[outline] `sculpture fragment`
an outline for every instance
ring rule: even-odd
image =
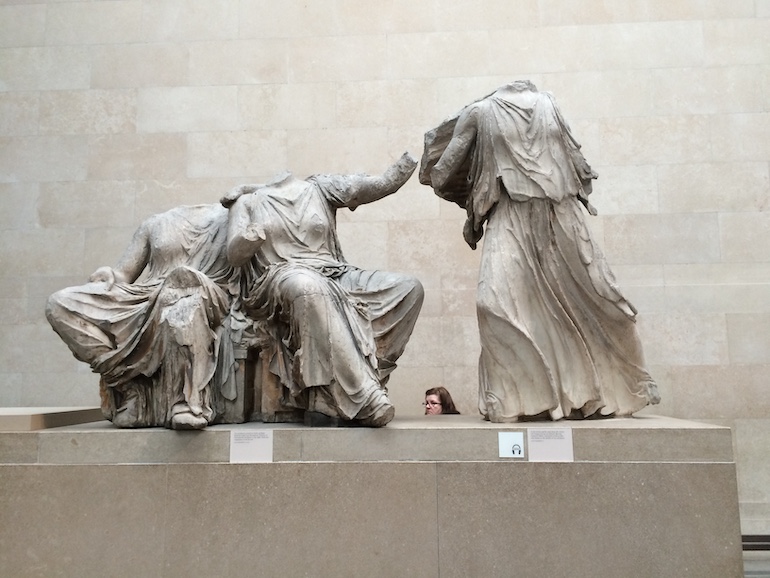
[[[479,411],[492,422],[514,421],[523,416],[561,417],[626,416],[659,401],[657,386],[647,371],[635,322],[637,311],[621,293],[601,251],[592,238],[583,212],[597,213],[588,200],[596,174],[590,168],[553,97],[527,81],[516,81],[473,103],[426,134],[419,181],[432,187],[436,194],[465,208],[467,216],[462,235],[473,250],[485,234],[477,293],[477,312],[481,344],[479,367]]]

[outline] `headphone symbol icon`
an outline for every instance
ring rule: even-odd
[[[512,453],[514,456],[517,455],[522,455],[522,447],[518,444],[513,444],[512,449]]]

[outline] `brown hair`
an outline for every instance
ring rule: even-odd
[[[425,396],[432,395],[438,395],[442,408],[442,414],[460,414],[456,407],[448,390],[442,386],[427,389]]]

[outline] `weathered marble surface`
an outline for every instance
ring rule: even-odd
[[[227,248],[230,261],[241,266],[252,260],[252,274],[245,281],[244,308],[254,320],[262,348],[268,350],[268,367],[286,389],[285,404],[295,407],[372,426],[386,425],[395,413],[384,386],[409,340],[423,301],[423,288],[415,277],[394,273],[362,270],[345,262],[336,231],[336,210],[345,207],[351,209],[395,193],[409,178],[418,164],[407,152],[381,176],[353,175],[316,175],[303,181],[287,174],[266,185],[243,185],[230,192],[222,201],[231,206]]]
[[[485,233],[477,297],[477,311],[481,341],[479,368],[479,409],[484,416],[494,422],[514,421],[521,416],[575,417],[629,415],[658,400],[657,386],[645,369],[642,349],[635,324],[636,310],[622,295],[599,247],[593,241],[582,211],[597,214],[588,200],[596,174],[592,171],[550,93],[539,92],[530,81],[516,81],[465,107],[461,112],[426,134],[420,179],[443,198],[459,204],[468,211],[463,236],[473,250]]]
[[[268,185],[244,185],[229,191],[220,204],[179,207],[148,218],[139,228],[117,266],[98,268],[86,285],[59,290],[49,298],[45,312],[49,322],[79,360],[86,362],[100,375],[104,415],[119,427],[164,426],[179,429],[200,429],[211,423],[231,421],[225,406],[244,392],[236,386],[236,348],[260,347],[270,370],[284,387],[284,405],[374,426],[384,426],[395,414],[384,386],[411,334],[424,297],[419,280],[409,276],[357,268],[345,262],[336,233],[336,209],[354,208],[394,193],[408,180],[418,163],[407,153],[382,175],[314,176],[302,181],[286,174]]]
[[[93,371],[101,375],[102,406],[106,417],[119,427],[167,426],[180,429],[201,428],[216,419],[221,398],[233,398],[235,362],[233,351],[245,322],[238,310],[241,270],[227,263],[226,244],[228,210],[220,204],[179,207],[148,218],[138,229],[120,261],[114,268],[103,266],[93,273],[86,285],[62,289],[48,299],[46,314],[49,322],[79,360],[89,363]]]

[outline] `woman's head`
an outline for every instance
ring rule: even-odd
[[[461,413],[456,408],[450,394],[446,388],[441,386],[429,389],[425,392],[425,415],[450,414],[457,414]]]

